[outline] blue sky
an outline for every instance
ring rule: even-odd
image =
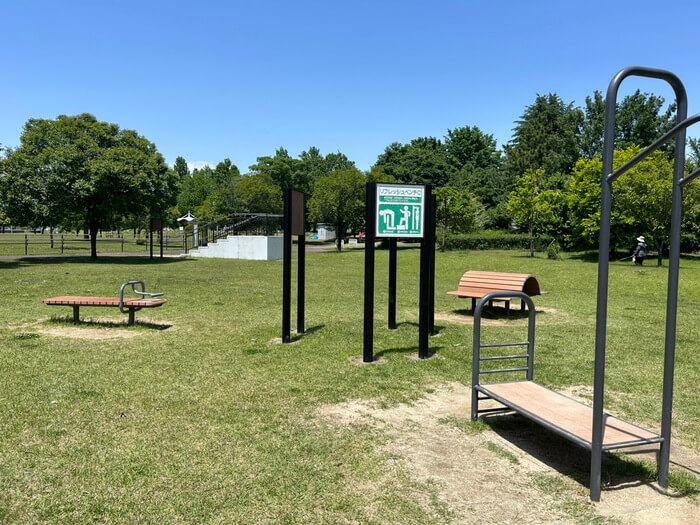
[[[244,173],[258,156],[271,155],[281,146],[294,156],[314,145],[324,153],[342,151],[362,169],[368,169],[387,145],[423,136],[443,137],[448,129],[472,124],[495,136],[500,146],[509,140],[514,123],[538,93],[557,92],[565,101],[580,104],[597,89],[604,92],[612,76],[624,66],[643,65],[673,70],[687,86],[690,114],[700,112],[700,43],[692,28],[700,14],[700,2],[581,2],[361,1],[269,1],[189,2],[7,1],[0,3],[0,47],[2,51],[0,91],[0,144],[17,146],[25,120],[85,112],[136,131],[153,141],[171,164],[179,154],[192,164],[215,163],[228,156]],[[673,99],[672,91],[659,81],[636,79],[624,82],[621,96],[638,88]],[[663,42],[683,50],[659,49]]]

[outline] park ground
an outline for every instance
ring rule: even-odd
[[[415,523],[696,523],[700,493],[700,405],[698,401],[700,318],[700,260],[682,259],[679,299],[671,489],[667,494],[655,482],[653,455],[615,455],[607,457],[601,504],[587,502],[588,453],[513,415],[472,424],[468,417],[472,331],[469,301],[446,295],[467,269],[535,274],[549,295],[537,297],[535,380],[589,402],[592,392],[597,266],[591,256],[574,254],[558,262],[517,252],[449,252],[436,255],[436,322],[440,335],[430,340],[437,357],[421,362],[409,358],[418,351],[418,249],[399,250],[398,331],[386,330],[387,251],[378,250],[374,353],[386,363],[358,366],[350,359],[362,355],[363,250],[307,255],[307,334],[288,345],[273,344],[281,331],[282,262],[130,257],[14,260],[0,263],[0,450],[0,522],[22,522]],[[605,408],[619,416],[653,430],[659,430],[667,268],[614,262],[611,267]],[[149,291],[164,291],[169,302],[162,308],[137,312],[137,326],[126,328],[124,316],[110,309],[82,309],[83,323],[72,326],[69,308],[45,306],[40,299],[61,295],[115,296],[122,281],[144,279]],[[525,329],[524,318],[494,309],[487,318],[484,337],[491,342],[520,340]]]

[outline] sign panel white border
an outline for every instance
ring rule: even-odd
[[[390,184],[376,183],[376,190],[375,215],[375,237],[380,238],[406,238],[421,239],[425,237],[425,211],[426,205],[425,201],[426,187],[422,185],[394,184]],[[420,234],[391,232],[392,233],[380,232],[380,221],[383,217],[380,217],[380,200],[382,190],[396,191],[407,190],[415,192],[420,192]],[[407,203],[415,206],[415,203]]]

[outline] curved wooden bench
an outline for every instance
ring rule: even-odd
[[[528,274],[520,274],[479,271],[467,271],[462,277],[458,286],[458,290],[447,292],[448,295],[453,295],[464,298],[472,298],[472,310],[474,310],[477,300],[491,292],[523,292],[530,296],[541,295],[548,293],[541,291],[539,283],[535,276]],[[510,299],[496,299],[505,302],[506,311],[510,309]],[[521,309],[524,309],[525,304],[521,301]],[[491,301],[489,306],[492,306]]]

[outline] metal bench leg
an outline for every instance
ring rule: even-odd
[[[77,305],[73,305],[73,321],[76,325],[77,324],[80,322],[79,317],[79,306]]]
[[[510,300],[506,300],[505,303],[506,315],[509,316],[510,310]]]
[[[521,309],[520,307],[521,312],[524,312],[526,309],[526,305],[525,301],[521,299]]]
[[[476,299],[474,298],[471,299],[472,303],[472,311],[473,313],[476,307]]]
[[[130,308],[128,314],[128,326],[133,326],[135,323],[135,310],[132,308]]]

